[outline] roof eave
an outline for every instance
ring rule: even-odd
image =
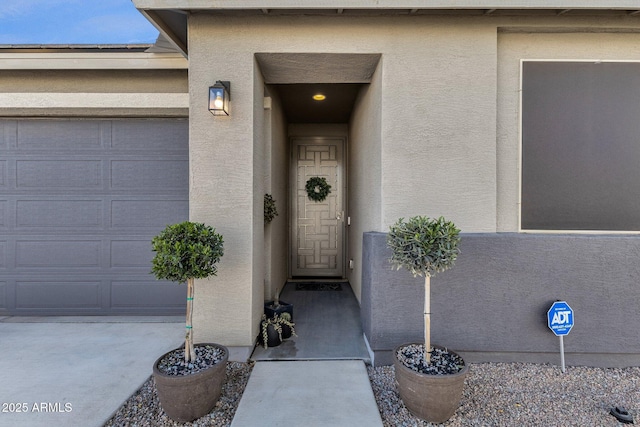
[[[608,11],[614,10],[627,11],[633,15],[640,15],[640,7],[637,0],[452,0],[306,0],[302,2],[298,0],[218,0],[214,2],[210,0],[132,0],[135,6],[184,57],[188,59],[187,17],[192,11],[211,12],[223,12],[227,14],[257,12],[265,15],[278,10],[286,10],[288,15],[295,14],[298,10],[302,15],[312,12],[344,14],[348,11],[356,14],[360,12],[393,13],[404,11],[410,15],[428,11],[435,12],[439,10],[457,10],[461,11],[482,10],[486,16],[502,10],[557,10],[559,16],[573,10]]]

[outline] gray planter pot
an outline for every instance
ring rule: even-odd
[[[433,423],[443,423],[451,417],[459,407],[465,379],[469,369],[466,363],[462,371],[455,374],[445,375],[431,375],[423,374],[406,367],[396,357],[398,349],[411,344],[403,344],[394,349],[394,359],[395,377],[398,384],[400,397],[405,405],[414,416]],[[440,346],[431,346],[442,349]],[[447,349],[449,353],[453,352]]]
[[[201,343],[195,347],[209,345],[222,349],[224,353],[224,359],[205,370],[194,374],[183,376],[177,376],[167,375],[159,371],[157,367],[160,360],[171,352],[166,353],[155,361],[153,367],[153,374],[161,406],[167,415],[175,421],[186,422],[192,421],[209,413],[214,407],[221,394],[222,387],[226,379],[226,367],[229,353],[227,348],[219,344]]]

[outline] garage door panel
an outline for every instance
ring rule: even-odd
[[[167,225],[188,220],[188,120],[166,119],[34,119],[0,120],[0,272],[0,314],[36,315],[139,314],[179,314],[185,311],[185,287],[155,280],[151,272],[151,239]]]
[[[101,265],[101,250],[102,242],[98,240],[30,240],[22,241],[18,240],[16,243],[16,268],[28,268],[32,269],[51,268],[99,268]]]
[[[154,254],[151,248],[151,244],[150,239],[145,238],[143,239],[119,240],[112,241],[110,247],[110,268],[137,268],[150,270],[152,261]]]
[[[77,152],[79,150],[95,150],[103,148],[105,145],[103,140],[106,135],[102,131],[103,128],[110,127],[110,123],[106,121],[76,120],[58,120],[54,121],[46,120],[26,120],[18,122],[17,133],[17,147],[21,150],[68,150]]]
[[[117,190],[125,189],[138,191],[161,190],[166,192],[168,190],[186,190],[184,183],[188,181],[188,161],[183,159],[177,160],[139,160],[117,160],[111,162],[111,188]]]
[[[0,269],[6,269],[7,267],[7,260],[6,256],[7,252],[7,248],[8,242],[5,240],[1,240],[0,243]]]
[[[43,200],[38,198],[18,200],[16,204],[16,209],[17,227],[27,227],[52,228],[56,227],[81,228],[90,228],[101,229],[103,224],[103,204],[101,200],[83,200],[73,199],[69,200],[49,199]]]
[[[1,121],[3,122],[0,122],[0,150],[6,150],[7,148],[7,139],[6,133],[10,132],[9,126],[9,122],[5,121]]]
[[[114,121],[111,130],[111,148],[118,150],[149,150],[152,152],[160,152],[183,151],[183,141],[188,140],[188,120],[178,120],[170,122],[165,122],[142,120],[128,120],[126,121]]]
[[[0,200],[0,230],[4,229],[8,227],[7,218],[8,218],[7,213],[8,200]]]
[[[5,120],[0,122],[0,149],[7,149],[11,147],[15,147],[16,143],[17,135],[17,122],[12,120]]]
[[[185,200],[158,200],[149,199],[145,200],[113,200],[111,203],[111,225],[113,228],[140,229],[150,228],[157,230],[164,227],[168,224],[184,221],[188,216],[188,207],[185,203]]]
[[[58,160],[16,160],[17,189],[41,189],[56,188],[97,190],[103,188],[102,175],[102,162],[98,160],[69,160],[62,159]]]
[[[171,307],[182,310],[184,308],[186,297],[186,286],[168,282],[163,282],[146,279],[138,281],[113,281],[111,287],[111,305],[114,309],[121,308],[143,307],[149,309],[158,309],[164,307]],[[168,300],[173,302],[168,304]]]
[[[7,162],[2,160],[0,160],[0,189],[5,188],[6,188],[7,182],[8,182],[7,175]]]
[[[101,285],[101,281],[58,281],[42,279],[38,280],[25,281],[19,280],[16,283],[16,309],[32,309],[55,308],[61,309],[70,308],[74,309],[79,308],[88,309],[86,308],[101,309],[101,303],[100,293]]]
[[[6,294],[7,282],[5,281],[0,281],[0,312],[4,311],[7,307],[6,302]]]

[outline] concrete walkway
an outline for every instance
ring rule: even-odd
[[[28,426],[33,427],[101,427],[119,408],[152,374],[152,364],[160,355],[181,345],[184,338],[184,317],[0,317],[0,427]],[[231,426],[236,427],[274,426],[371,427],[382,426],[381,420],[363,360],[300,360],[296,361],[257,361]]]
[[[231,427],[279,426],[332,427],[374,427],[383,425],[370,384],[364,362],[360,360],[319,361],[260,361],[255,364]]]
[[[152,374],[152,364],[162,354],[181,345],[184,334],[184,318],[180,317],[50,317],[40,318],[16,317],[0,318],[0,426],[59,427],[101,427],[112,415]]]

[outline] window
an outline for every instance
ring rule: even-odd
[[[521,225],[522,230],[640,231],[640,62],[568,62],[522,61],[522,140]]]

